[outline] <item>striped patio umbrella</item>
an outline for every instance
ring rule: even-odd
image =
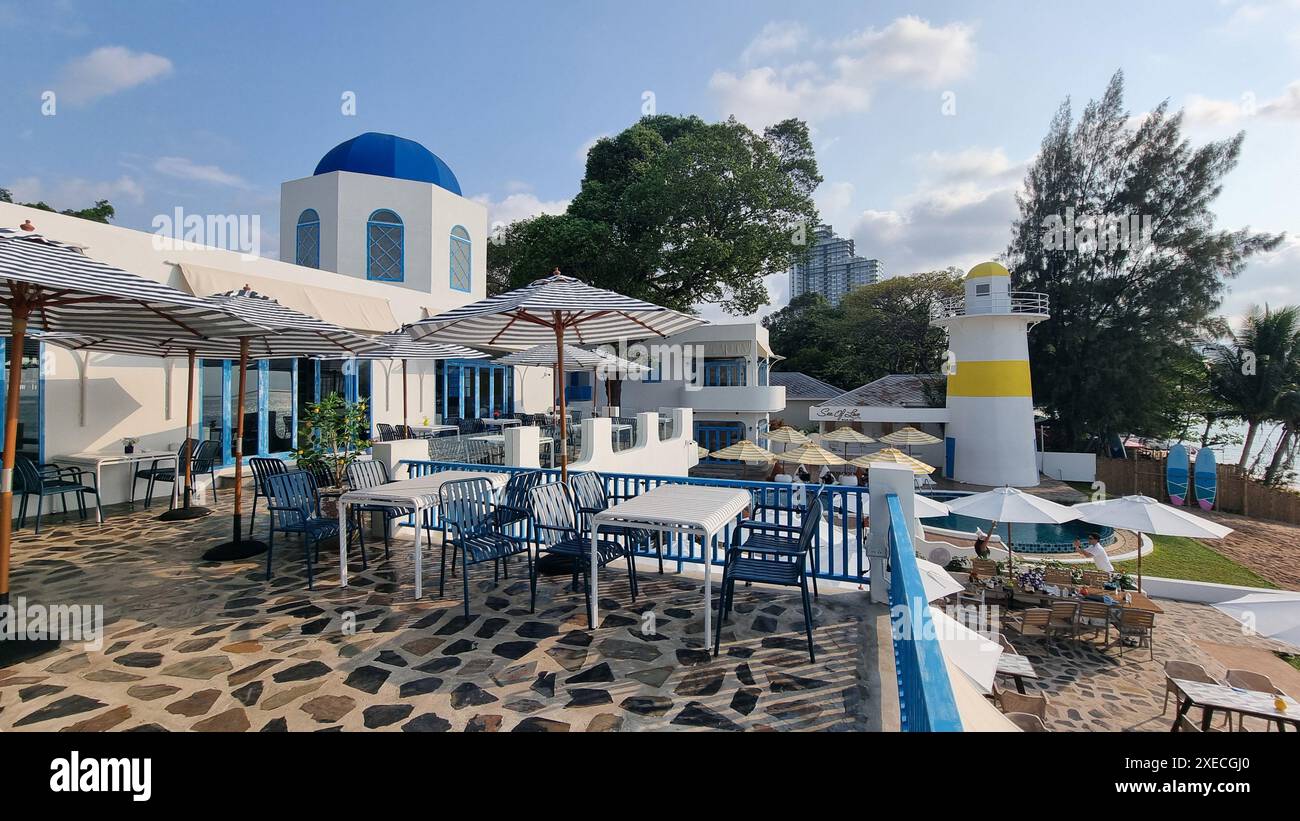
[[[458,345],[413,340],[407,330],[409,326],[404,326],[394,331],[378,336],[377,340],[383,347],[373,352],[358,355],[354,358],[377,360],[400,360],[402,368],[402,425],[404,432],[408,425],[407,360],[426,361],[434,361],[448,359],[486,359],[489,355],[469,347]],[[339,355],[332,355],[324,358],[350,358]]]
[[[933,472],[936,468],[913,458],[894,448],[887,448],[860,456],[852,460],[851,464],[863,467],[869,467],[873,464],[891,464],[900,465],[910,468],[916,475],[927,475]]]
[[[55,332],[84,333],[158,341],[169,339],[202,341],[208,338],[266,334],[269,330],[259,323],[233,314],[226,308],[87,257],[80,249],[37,234],[29,223],[19,230],[0,228],[0,324],[13,339],[14,349],[20,352],[29,328]],[[13,515],[13,474],[17,445],[17,423],[22,356],[11,356],[5,419],[3,459],[0,470],[0,604],[8,604]]]
[[[845,460],[829,451],[812,442],[808,442],[794,449],[783,452],[780,456],[781,461],[796,464],[826,466],[835,466],[847,464]]]
[[[809,438],[803,433],[797,429],[789,426],[784,426],[773,431],[770,431],[765,435],[769,442],[777,442],[787,444],[802,444],[808,442]]]
[[[582,346],[657,336],[667,336],[704,324],[703,320],[667,308],[588,285],[577,279],[561,275],[557,270],[552,275],[510,292],[475,302],[418,322],[410,327],[409,332],[414,339],[428,339],[489,348],[521,349],[544,343],[554,343],[557,347],[557,370],[564,371],[564,347],[571,338]],[[560,392],[559,439],[565,442],[567,419],[565,396]],[[561,450],[561,476],[567,478],[567,452]]]
[[[771,462],[778,458],[775,454],[759,446],[750,440],[743,439],[727,447],[711,453],[712,457],[720,459],[741,461],[753,463],[762,462]]]
[[[880,441],[891,445],[901,445],[907,447],[909,456],[911,447],[915,445],[927,445],[941,443],[941,439],[911,426],[907,426],[881,437]]]
[[[703,459],[710,455],[709,451],[705,448],[697,445],[697,458]]]
[[[591,350],[572,345],[565,345],[562,357],[558,355],[555,342],[535,346],[526,350],[507,355],[494,360],[498,364],[522,367],[549,367],[555,369],[553,393],[558,400],[561,381],[559,362],[563,362],[563,372],[591,371],[617,375],[649,373],[650,368],[617,356],[607,351]]]
[[[837,428],[820,436],[822,442],[838,442],[844,444],[844,457],[847,461],[847,449],[850,444],[868,444],[875,443],[874,439],[848,426]]]

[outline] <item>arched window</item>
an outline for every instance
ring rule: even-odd
[[[466,229],[458,225],[453,228],[450,235],[450,287],[455,290],[467,292],[471,291],[472,285],[472,245],[469,233]]]
[[[316,268],[320,268],[320,221],[318,213],[313,209],[305,209],[298,218],[296,229],[296,244],[295,261],[298,265]]]
[[[400,282],[404,280],[404,228],[400,217],[393,211],[382,209],[372,213],[367,223],[367,279]]]

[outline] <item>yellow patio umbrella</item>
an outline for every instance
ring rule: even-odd
[[[725,448],[711,453],[710,455],[715,458],[729,460],[735,460],[747,462],[771,462],[778,458],[777,455],[759,446],[750,440],[743,439]]]
[[[910,468],[914,474],[925,475],[933,472],[936,468],[907,455],[895,448],[886,448],[881,450],[855,458],[850,463],[857,466],[869,468],[873,464],[892,464],[904,466]]]
[[[779,442],[787,445],[794,444],[802,444],[808,442],[809,438],[802,432],[795,428],[788,426],[783,426],[773,431],[769,431],[764,437],[770,442]]]
[[[847,461],[847,449],[849,444],[870,444],[875,442],[876,440],[848,426],[837,428],[827,433],[821,434],[821,442],[838,442],[844,444],[844,457]]]
[[[797,464],[827,466],[845,465],[846,461],[840,457],[812,442],[808,442],[794,449],[782,453],[779,458],[783,461]]]
[[[902,445],[908,447],[908,453],[910,456],[910,447],[914,445],[927,445],[941,443],[941,439],[911,426],[907,426],[881,437],[880,441],[891,445]]]

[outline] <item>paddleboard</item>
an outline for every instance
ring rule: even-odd
[[[1175,506],[1182,506],[1188,494],[1189,480],[1189,459],[1188,452],[1184,445],[1179,443],[1169,450],[1166,465],[1166,488],[1171,504]]]
[[[1209,448],[1201,448],[1195,460],[1193,476],[1195,488],[1195,495],[1200,508],[1207,511],[1213,509],[1217,490],[1217,467],[1215,455]]]

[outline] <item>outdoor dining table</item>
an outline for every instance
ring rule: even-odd
[[[347,554],[347,510],[349,506],[363,504],[413,510],[418,529],[413,544],[415,571],[415,599],[421,599],[423,594],[422,583],[423,558],[418,527],[421,513],[440,506],[440,490],[444,483],[460,480],[482,478],[487,479],[498,492],[508,482],[509,473],[502,471],[447,470],[424,476],[346,492],[338,500],[339,534],[340,586],[348,587]]]
[[[485,418],[481,420],[483,424],[501,427],[520,424],[520,420],[513,418]]]
[[[457,425],[441,424],[433,424],[431,425],[419,425],[411,426],[413,431],[419,434],[437,435],[444,432],[458,431]]]
[[[1103,591],[1117,601],[1111,603],[1111,607],[1146,611],[1157,615],[1165,612],[1151,598],[1140,592],[1131,590],[1121,593],[1117,591]],[[1024,602],[1036,602],[1040,604],[1048,604],[1058,601],[1069,601],[1078,602],[1089,601],[1083,597],[1056,595],[1041,591],[1028,592],[1018,588],[1014,590],[1013,599]],[[1129,602],[1122,601],[1125,593],[1131,598]]]
[[[502,432],[497,434],[482,434],[469,437],[471,439],[488,442],[488,443],[504,447],[505,437]],[[553,450],[554,440],[547,438],[539,438],[539,448],[546,448],[548,451]]]
[[[102,471],[105,466],[127,465],[131,466],[133,482],[135,471],[141,462],[170,462],[175,470],[177,481],[172,483],[172,506],[177,503],[179,486],[181,482],[179,460],[176,451],[159,451],[147,450],[129,453],[117,452],[89,451],[57,456],[53,459],[54,463],[70,462],[90,466],[95,476],[96,488],[102,487]],[[103,522],[102,513],[97,505],[96,512],[98,522]]]
[[[1032,664],[1026,656],[1008,652],[1004,650],[998,658],[995,676],[1012,678],[1019,693],[1025,694],[1024,679],[1037,680],[1039,677]]]
[[[1171,679],[1182,703],[1171,728],[1174,733],[1178,731],[1181,720],[1192,707],[1201,707],[1203,711],[1201,726],[1202,731],[1209,731],[1214,711],[1219,710],[1262,718],[1276,723],[1281,732],[1288,723],[1300,731],[1300,703],[1289,696],[1282,697],[1287,706],[1285,713],[1274,706],[1275,694],[1246,690],[1210,683],[1178,679]]]
[[[710,649],[712,644],[711,581],[710,543],[726,526],[736,520],[752,503],[749,492],[738,489],[679,484],[664,484],[651,489],[596,514],[591,520],[592,540],[590,583],[590,627],[594,629],[599,621],[598,561],[597,546],[601,526],[626,525],[641,529],[700,537],[704,564],[704,626],[705,648]]]

